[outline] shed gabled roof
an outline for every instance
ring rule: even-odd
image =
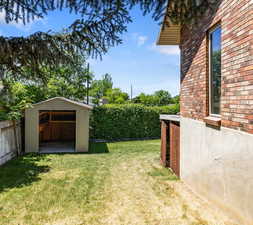
[[[41,105],[46,103],[58,100],[64,101],[68,103],[72,103],[71,104],[79,106],[89,110],[92,110],[93,108],[93,107],[86,104],[75,101],[62,97],[55,97],[50,99],[37,103],[33,104],[33,106]]]

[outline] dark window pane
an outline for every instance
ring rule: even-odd
[[[75,112],[54,112],[52,115],[51,120],[54,121],[74,121],[76,120],[76,116]]]
[[[210,67],[211,71],[210,72],[211,78],[210,82],[211,96],[211,114],[220,114],[220,108],[221,88],[221,28],[219,27],[210,33],[210,63],[211,63]]]
[[[76,115],[75,111],[67,111],[56,110],[52,111],[40,111],[40,123],[46,123],[50,121],[75,121],[76,119]]]

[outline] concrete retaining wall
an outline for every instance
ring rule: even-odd
[[[14,125],[12,121],[1,121],[0,124],[0,165],[1,165],[11,159],[17,155],[18,151],[20,151],[21,147],[21,130],[20,125],[21,124],[17,123],[16,128],[16,136],[15,138]]]
[[[181,174],[181,178],[197,193],[210,200],[215,202],[235,219],[243,221],[243,224],[253,224],[253,139],[253,135],[231,129],[225,128],[218,129],[207,127],[205,123],[191,119],[185,118],[181,118]]]

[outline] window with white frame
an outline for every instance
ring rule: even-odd
[[[209,91],[210,91],[209,95],[210,97],[209,102],[209,106],[210,114],[213,115],[220,115],[220,111],[221,91],[221,26],[219,25],[210,30],[209,35],[209,74],[210,78],[209,85]]]

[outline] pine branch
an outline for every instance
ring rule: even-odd
[[[9,22],[21,20],[26,23],[32,20],[36,17],[42,17],[49,12],[57,9],[61,10],[65,8],[72,12],[77,14],[83,17],[83,16],[110,9],[116,6],[117,4],[120,8],[123,4],[126,10],[128,10],[139,4],[144,14],[148,13],[153,12],[153,17],[156,19],[162,18],[161,17],[166,8],[167,4],[167,0],[110,0],[0,0],[0,12],[4,12],[6,22],[9,23]]]
[[[144,14],[151,13],[155,20],[160,20],[164,15],[168,6],[167,16],[175,23],[187,24],[193,20],[202,16],[208,8],[212,8],[220,0],[149,0],[82,0],[0,0],[0,12],[4,12],[5,18],[8,23],[14,20],[16,21],[21,20],[26,23],[32,20],[36,17],[42,17],[50,11],[58,9],[61,10],[64,8],[69,9],[69,11],[77,14],[82,17],[109,9],[117,5],[124,5],[125,10],[128,10],[137,5],[139,5]]]
[[[169,0],[169,2],[167,10],[166,15],[170,20],[173,24],[178,24],[185,25],[195,23],[199,19],[209,10],[214,10],[214,9],[220,1],[221,0]]]
[[[102,13],[90,15],[89,20],[81,19],[77,20],[68,28],[61,33],[48,33],[38,32],[25,38],[23,37],[12,37],[8,38],[4,37],[0,37],[0,59],[1,65],[5,66],[13,75],[18,76],[22,73],[22,67],[30,67],[33,72],[39,76],[40,72],[40,68],[44,65],[48,65],[53,66],[61,64],[74,64],[77,56],[82,55],[96,57],[101,57],[111,47],[121,43],[120,34],[126,30],[125,24],[129,23],[131,20],[128,14],[129,13],[122,8],[117,7],[110,10],[107,10]]]
[[[129,10],[134,6],[139,5],[144,15],[150,12],[155,20],[159,20],[165,15],[169,17],[172,23],[183,24],[191,23],[205,13],[208,8],[212,6],[213,2],[219,2],[214,0],[0,0],[0,11],[4,14],[6,22],[9,23],[13,21],[26,23],[37,17],[42,17],[52,10],[56,10],[69,9],[69,11],[75,13],[81,18],[73,22],[73,24],[60,33],[53,32],[45,33],[41,31],[27,37],[0,37],[0,66],[4,67],[6,72],[11,72],[15,77],[24,76],[22,67],[29,67],[31,71],[39,77],[42,76],[40,71],[43,66],[47,65],[53,66],[61,64],[73,64],[78,55],[82,55],[94,57],[100,57],[107,52],[109,48],[121,43],[120,35],[126,31],[126,26],[131,20],[129,14]]]

